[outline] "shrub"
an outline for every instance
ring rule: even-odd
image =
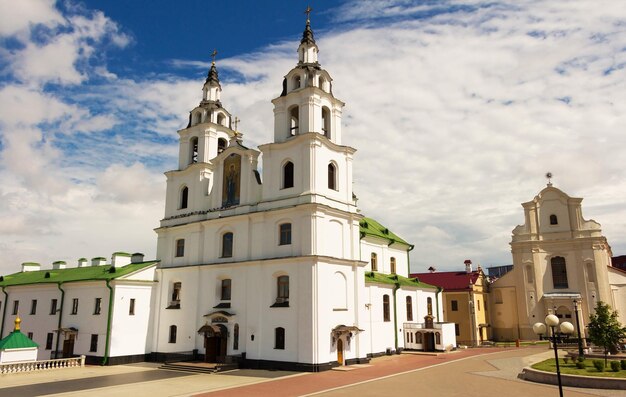
[[[603,372],[604,370],[605,365],[603,360],[593,360],[593,365],[599,372]]]
[[[585,369],[586,367],[585,363],[580,361],[576,363],[576,368],[581,369]]]
[[[611,370],[614,372],[619,372],[620,368],[620,362],[616,361],[611,361],[610,364]]]
[[[569,363],[569,359],[570,358],[566,357],[564,358],[563,359],[564,363],[567,364]]]
[[[624,360],[620,360],[621,369],[624,370],[626,370],[626,360],[622,359]]]
[[[583,356],[579,356],[577,359],[577,361],[581,363],[585,361],[585,358]]]

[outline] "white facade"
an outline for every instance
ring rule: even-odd
[[[420,323],[427,314],[427,299],[438,300],[437,289],[408,279],[408,251],[413,247],[393,234],[386,238],[387,229],[370,237],[365,233],[352,191],[352,161],[355,149],[341,145],[341,113],[344,103],[332,96],[330,75],[317,63],[317,49],[308,21],[298,51],[299,62],[285,77],[282,94],[274,100],[274,142],[261,145],[258,151],[243,146],[241,134],[231,128],[230,116],[216,95],[222,92],[214,63],[211,67],[199,106],[192,110],[188,127],[180,131],[179,169],[167,172],[167,191],[165,215],[157,231],[159,267],[157,271],[159,286],[154,308],[153,359],[159,360],[196,351],[208,361],[240,361],[249,366],[318,370],[346,363],[363,362],[373,355],[404,348],[403,324],[407,322],[407,296],[411,301],[411,322]],[[373,252],[379,255],[381,266],[372,270],[370,259]],[[257,170],[257,162],[263,156],[262,177]]]

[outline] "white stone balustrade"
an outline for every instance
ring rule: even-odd
[[[23,362],[0,363],[0,374],[6,374],[36,371],[58,369],[64,368],[81,367],[85,366],[85,355],[78,357],[47,360]]]

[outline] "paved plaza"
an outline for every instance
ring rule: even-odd
[[[168,396],[205,396],[209,397],[230,396],[374,396],[387,395],[391,392],[399,397],[425,393],[432,396],[504,396],[508,397],[525,396],[559,396],[556,386],[531,383],[517,379],[517,375],[525,365],[551,357],[551,352],[544,347],[503,349],[489,348],[464,350],[447,354],[433,355],[406,354],[376,358],[370,364],[345,367],[341,369],[319,373],[300,373],[280,371],[237,370],[216,374],[196,374],[158,369],[158,365],[150,363],[105,367],[92,366],[26,374],[0,375],[0,397],[43,396],[147,396],[151,397]],[[623,391],[565,388],[565,396],[571,397],[588,396],[623,396]]]

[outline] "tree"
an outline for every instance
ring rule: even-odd
[[[621,340],[626,339],[626,327],[623,327],[617,318],[617,312],[611,309],[608,305],[599,300],[595,309],[595,313],[590,315],[590,320],[588,326],[588,338],[593,343],[604,348],[605,362],[605,367],[607,362],[607,357],[609,352],[616,353],[619,344]]]

